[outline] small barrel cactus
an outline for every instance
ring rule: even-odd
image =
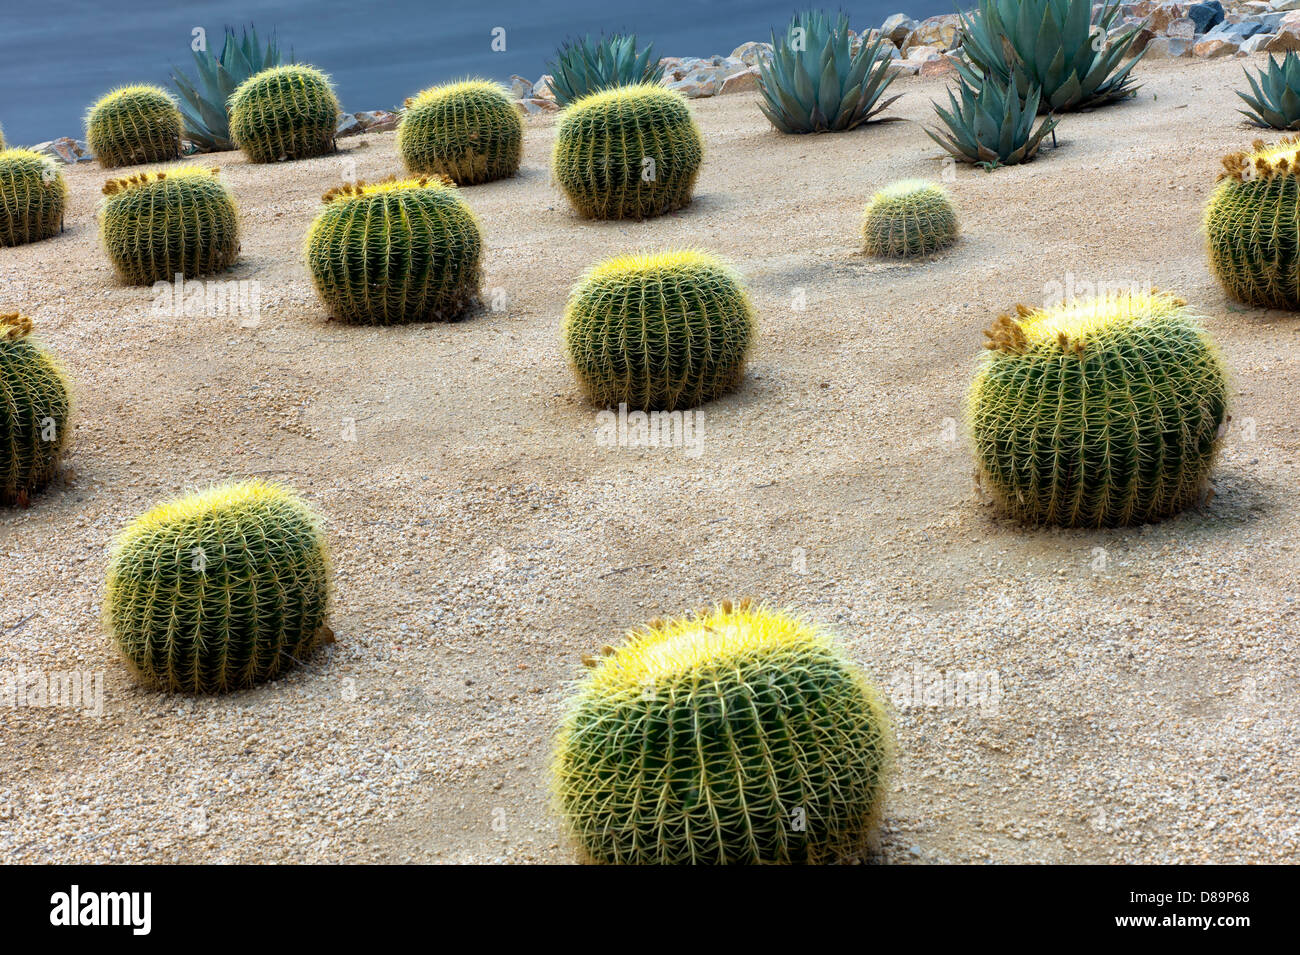
[[[602,219],[646,219],[684,207],[690,202],[703,155],[703,140],[682,94],[653,84],[637,84],[594,93],[579,100],[561,112],[552,158],[554,176],[578,212],[584,217]]]
[[[929,255],[950,245],[955,241],[958,233],[957,216],[946,192],[941,186],[919,180],[906,180],[889,185],[875,194],[865,208],[862,226],[864,251],[871,255],[901,257]]]
[[[259,481],[223,484],[160,505],[141,516],[120,535],[110,556],[105,603],[105,622],[127,662],[144,683],[169,690],[204,693],[241,689],[277,676],[332,636],[326,623],[330,590],[329,564],[323,528],[315,512],[287,488]]]
[[[624,404],[639,410],[669,410],[692,407],[711,400],[734,388],[743,377],[745,361],[756,332],[755,312],[737,274],[717,258],[701,252],[686,250],[618,257],[593,267],[582,278],[571,293],[563,320],[562,333],[567,359],[590,401],[607,408]]]
[[[232,139],[252,163],[266,163],[314,157],[334,151],[340,106],[327,76],[310,66],[296,64],[274,67],[256,74],[240,85],[229,99],[229,126]]]
[[[1210,266],[1227,293],[1249,305],[1300,310],[1300,137],[1289,137],[1271,146],[1258,139],[1250,152],[1238,152],[1224,158],[1219,183],[1205,209],[1204,222]]]
[[[1018,307],[1016,316],[1001,316],[987,334],[990,339],[968,396],[967,416],[981,485],[1008,514],[1027,523],[1085,527],[1126,525],[1167,518],[1204,497],[1227,415],[1228,377],[1218,351],[1182,300],[1166,294],[1115,293],[1040,310]]]
[[[66,182],[56,163],[49,157],[27,150],[12,149],[0,151],[0,246],[14,246],[53,237],[61,231],[68,192]]]
[[[101,212],[101,239],[120,279],[129,284],[149,285],[159,281],[171,281],[177,273],[189,278],[220,272],[234,263],[240,249],[237,211],[229,189],[219,180],[219,170],[190,165],[108,181],[103,190],[107,197]]]
[[[0,504],[26,504],[30,495],[47,485],[57,473],[67,441],[72,404],[71,391],[63,370],[54,358],[30,339],[31,319],[17,313],[0,314]]]
[[[599,661],[570,700],[557,738],[553,762],[553,787],[558,807],[583,855],[593,861],[620,864],[703,864],[829,862],[856,857],[867,847],[879,816],[892,755],[892,733],[883,699],[859,669],[845,658],[818,629],[789,614],[724,602],[715,609],[670,622],[653,621]]]
[[[473,185],[512,176],[518,170],[522,155],[523,123],[520,111],[498,84],[483,80],[470,80],[431,88],[408,100],[397,135],[397,150],[409,171],[416,175],[443,175],[460,185]]]
[[[333,316],[349,323],[387,325],[418,321],[446,321],[461,318],[477,300],[481,276],[482,230],[475,216],[451,182],[425,176],[417,179],[350,184],[332,189],[324,195],[325,208],[315,219],[306,238],[306,258],[316,289]]]
[[[174,160],[181,156],[183,119],[175,100],[162,88],[150,85],[134,85],[113,90],[91,106],[86,118],[87,144],[103,167],[110,168]]]

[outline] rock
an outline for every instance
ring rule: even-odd
[[[909,58],[911,48],[917,46],[935,46],[942,50],[952,49],[955,45],[961,18],[956,14],[947,14],[928,18],[920,23],[907,39],[903,51]]]
[[[688,98],[698,98],[714,96],[720,91],[725,78],[717,70],[701,69],[689,74],[681,79],[664,84],[669,88],[679,91]]]
[[[1186,17],[1194,22],[1196,33],[1203,33],[1224,20],[1225,13],[1222,4],[1217,0],[1209,0],[1209,2],[1194,3],[1187,8]]]
[[[1279,52],[1300,51],[1300,33],[1289,31],[1282,31],[1273,35],[1263,44],[1259,48],[1267,52]]]
[[[397,127],[399,118],[395,113],[383,110],[357,112],[354,116],[366,132],[379,132],[391,130]]]
[[[1267,13],[1274,8],[1267,0],[1246,0],[1237,4],[1236,9],[1248,15],[1255,15]],[[1292,2],[1300,4],[1300,0],[1284,0],[1284,2]]]
[[[1233,55],[1237,52],[1238,44],[1228,40],[1215,38],[1200,41],[1194,45],[1193,50],[1195,56],[1201,58],[1215,58]]]
[[[1131,44],[1129,48],[1131,55],[1136,55],[1144,50],[1155,34],[1149,29],[1143,28],[1136,31]],[[1127,24],[1126,25],[1111,28],[1108,34],[1108,45],[1127,33],[1130,28]]]
[[[887,68],[887,76],[894,76],[903,75],[914,76],[918,74],[922,63],[904,59],[892,60]]]
[[[759,87],[760,69],[756,65],[742,72],[733,74],[725,79],[719,90],[719,94],[724,95],[733,93],[757,91]]]
[[[1300,33],[1300,11],[1296,11],[1281,15],[1277,25],[1271,32],[1279,33],[1286,32],[1295,32]]]
[[[549,74],[545,74],[533,85],[530,98],[537,99],[554,100],[554,94],[551,90],[549,85],[553,77]]]
[[[956,73],[955,58],[943,55],[935,59],[928,60],[922,63],[919,73],[922,76],[942,76]]]
[[[519,100],[517,106],[526,114],[540,114],[558,111],[559,107],[554,99],[545,99],[530,97],[526,97]]]
[[[1259,22],[1247,21],[1230,23],[1226,21],[1217,25],[1203,36],[1203,40],[1216,39],[1232,40],[1239,44],[1247,38],[1263,29],[1263,25]]]
[[[918,23],[910,17],[902,13],[898,13],[890,16],[885,20],[880,29],[880,33],[889,39],[897,46],[901,46],[907,39],[910,34],[917,29]],[[1299,4],[1300,0],[1296,0]]]
[[[1184,16],[1184,8],[1181,4],[1169,3],[1161,3],[1150,11],[1149,16],[1150,20],[1149,28],[1158,34],[1165,34],[1171,22]]]
[[[364,132],[364,128],[360,122],[353,115],[345,113],[341,115],[336,128],[336,138],[360,134]]]
[[[1266,44],[1273,40],[1276,35],[1269,33],[1256,33],[1245,40],[1240,46],[1238,50],[1238,55],[1247,55],[1264,51]]]
[[[1151,59],[1177,58],[1191,55],[1192,44],[1190,40],[1160,36],[1155,36],[1146,46],[1146,58]]]
[[[757,66],[763,61],[770,61],[773,54],[772,44],[766,42],[748,41],[731,52],[731,58],[740,60],[750,67]]]
[[[1194,21],[1187,17],[1183,17],[1170,21],[1164,32],[1167,37],[1180,39],[1194,40],[1197,31]]]
[[[530,79],[517,75],[512,75],[509,90],[509,95],[515,99],[521,99],[529,97],[532,91],[534,85]]]
[[[1287,11],[1300,10],[1300,0],[1276,0],[1268,5],[1272,11]]]
[[[58,139],[41,143],[30,147],[30,150],[65,164],[93,161],[94,157],[86,143],[69,137],[63,137]]]

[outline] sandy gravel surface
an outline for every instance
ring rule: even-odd
[[[264,168],[216,155],[242,206],[243,254],[231,277],[261,282],[261,323],[153,315],[151,290],[117,286],[92,221],[104,172],[73,168],[67,232],[53,241],[0,251],[0,311],[22,308],[75,375],[79,404],[66,483],[0,516],[0,670],[102,672],[103,716],[52,708],[0,709],[0,859],[7,861],[570,861],[546,798],[548,739],[581,659],[634,623],[734,595],[797,607],[839,633],[850,653],[890,687],[932,671],[996,675],[997,707],[928,706],[896,696],[900,757],[877,862],[1294,861],[1300,850],[1297,658],[1300,502],[1300,318],[1230,304],[1207,273],[1198,222],[1221,156],[1256,137],[1235,111],[1242,61],[1143,65],[1137,102],[1062,121],[1059,150],[993,174],[961,167],[951,185],[965,235],[951,252],[918,264],[878,264],[855,253],[860,209],[874,188],[901,177],[941,175],[940,152],[912,121],[824,137],[780,137],[746,94],[692,102],[709,148],[694,205],[641,225],[579,221],[547,174],[553,117],[529,119],[523,172],[516,179],[464,190],[487,230],[486,290],[505,306],[458,324],[370,330],[328,323],[301,262],[301,243],[322,191],[350,172],[373,179],[398,171],[392,134],[345,139],[339,156]],[[966,445],[953,428],[983,329],[998,311],[1070,282],[1149,283],[1180,292],[1204,313],[1235,373],[1233,418],[1212,502],[1159,526],[1104,532],[1023,531],[976,499]],[[99,624],[106,550],[113,535],[153,502],[187,488],[242,474],[287,480],[326,514],[337,569],[336,642],[277,683],[217,700],[165,696],[134,686]],[[745,385],[701,413],[702,450],[605,448],[559,352],[558,325],[568,287],[588,264],[617,252],[693,244],[727,256],[747,278],[760,314],[760,338]],[[907,78],[893,114],[926,122],[943,80]]]

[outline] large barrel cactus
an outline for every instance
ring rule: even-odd
[[[745,361],[756,332],[755,313],[737,274],[712,255],[686,250],[652,254],[638,254],[612,259],[589,270],[572,291],[563,320],[562,334],[568,361],[590,401],[607,408],[624,404],[639,410],[669,410],[692,407],[718,397],[736,386],[743,377]]]
[[[53,237],[61,231],[68,192],[66,182],[56,163],[49,157],[22,149],[0,150],[0,246],[14,246]]]
[[[119,277],[128,284],[143,285],[172,280],[178,273],[189,278],[220,272],[235,262],[239,249],[238,213],[232,196],[219,177],[219,170],[192,166],[183,166],[107,182],[103,190],[107,198],[101,211],[101,239]]]
[[[1238,152],[1225,157],[1218,184],[1205,209],[1204,222],[1210,266],[1227,293],[1249,305],[1300,310],[1300,137],[1289,137],[1271,146],[1260,140],[1254,143],[1251,152]]]
[[[523,123],[521,113],[498,84],[482,80],[470,80],[431,88],[408,100],[397,135],[397,150],[409,171],[417,175],[444,175],[460,185],[473,185],[512,176],[518,169],[522,157]]]
[[[114,90],[96,102],[90,109],[86,118],[87,144],[103,167],[110,168],[174,160],[180,157],[183,119],[175,100],[162,88],[150,85],[132,85]]]
[[[306,258],[316,289],[333,316],[350,323],[384,325],[420,321],[460,319],[476,301],[480,285],[483,238],[478,221],[453,184],[434,178],[424,178],[343,185],[324,194],[325,208],[311,225],[306,242]]]
[[[31,340],[32,321],[19,313],[0,314],[0,504],[26,503],[31,495],[48,484],[57,473],[67,441],[72,404],[70,387],[62,368],[50,354]]]
[[[1127,525],[1165,518],[1198,501],[1205,494],[1227,415],[1228,376],[1216,348],[1181,300],[1166,294],[1109,294],[1036,311],[1020,305],[1015,316],[1002,315],[987,334],[990,339],[968,396],[967,414],[981,485],[1009,515],[1028,523],[1088,527]]]
[[[323,528],[313,509],[284,487],[257,481],[221,485],[159,505],[136,520],[117,540],[109,562],[105,607],[105,622],[126,660],[144,683],[169,690],[208,693],[241,689],[279,675],[331,636],[326,623],[330,590],[330,574]]]
[[[602,219],[646,219],[678,209],[690,203],[703,155],[703,140],[682,94],[653,84],[640,84],[589,94],[561,112],[552,158],[554,176],[578,212],[584,217]]]
[[[863,217],[862,232],[864,251],[871,255],[901,257],[929,255],[950,245],[956,240],[958,232],[957,216],[947,193],[941,186],[921,180],[906,180],[889,185],[875,194],[867,204]]]
[[[266,163],[314,157],[334,151],[340,107],[327,76],[311,66],[295,64],[275,67],[256,74],[240,85],[230,97],[229,129],[232,140],[252,163]]]
[[[879,818],[891,757],[891,731],[883,699],[862,673],[816,628],[789,614],[727,603],[684,619],[652,622],[596,664],[570,701],[557,739],[552,771],[557,804],[583,855],[593,861],[618,864],[817,863],[855,857],[863,851]]]

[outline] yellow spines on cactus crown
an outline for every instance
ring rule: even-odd
[[[907,179],[890,183],[873,194],[871,201],[897,199],[919,193],[929,193],[939,195],[946,195],[945,191],[939,186],[927,180],[921,179]]]
[[[157,505],[136,519],[117,539],[115,549],[119,551],[134,541],[161,530],[173,528],[178,525],[209,524],[220,519],[222,515],[240,512],[248,508],[284,504],[306,509],[314,515],[303,501],[285,486],[277,483],[255,479],[246,481],[233,481],[214,485],[206,489],[174,498]]]
[[[370,183],[363,181],[344,183],[330,189],[321,196],[324,204],[371,195],[422,189],[456,189],[456,185],[449,177],[438,175],[400,178],[396,176]]]
[[[103,95],[90,106],[87,112],[88,121],[97,110],[114,105],[118,102],[135,96],[152,95],[160,96],[167,101],[170,105],[175,106],[176,101],[169,92],[161,87],[150,84],[132,84],[116,88]]]
[[[32,332],[33,322],[29,317],[17,312],[0,314],[0,341],[14,341],[26,337]]]
[[[1051,308],[1033,308],[1023,305],[1015,306],[1015,315],[1002,314],[986,332],[985,348],[1009,354],[1023,354],[1033,352],[1072,353],[1083,355],[1090,343],[1122,331],[1141,321],[1171,316],[1187,305],[1185,300],[1170,294],[1154,290],[1147,292],[1118,292],[1076,300]]]
[[[1272,145],[1261,139],[1253,141],[1250,151],[1238,151],[1224,157],[1222,161],[1224,171],[1219,174],[1216,181],[1230,178],[1245,182],[1260,179],[1266,179],[1281,175],[1300,176],[1300,135],[1283,138]]]
[[[493,93],[508,97],[507,91],[497,82],[480,78],[469,78],[430,87],[405,100],[403,105],[408,109],[414,108],[445,99],[465,94],[482,93]]]
[[[102,191],[104,195],[111,196],[134,188],[168,180],[183,180],[189,178],[197,178],[220,179],[220,169],[189,165],[171,167],[163,170],[145,172],[130,176],[113,178],[106,181]]]
[[[684,273],[702,269],[722,269],[733,272],[728,266],[715,256],[699,250],[686,248],[659,252],[641,251],[617,256],[603,261],[590,268],[584,275],[584,281],[637,277],[668,272]]]
[[[685,97],[678,91],[669,89],[656,83],[636,83],[594,91],[573,102],[567,109],[575,111],[588,107],[601,107],[614,104],[633,103],[638,101],[674,98],[686,103]]]

